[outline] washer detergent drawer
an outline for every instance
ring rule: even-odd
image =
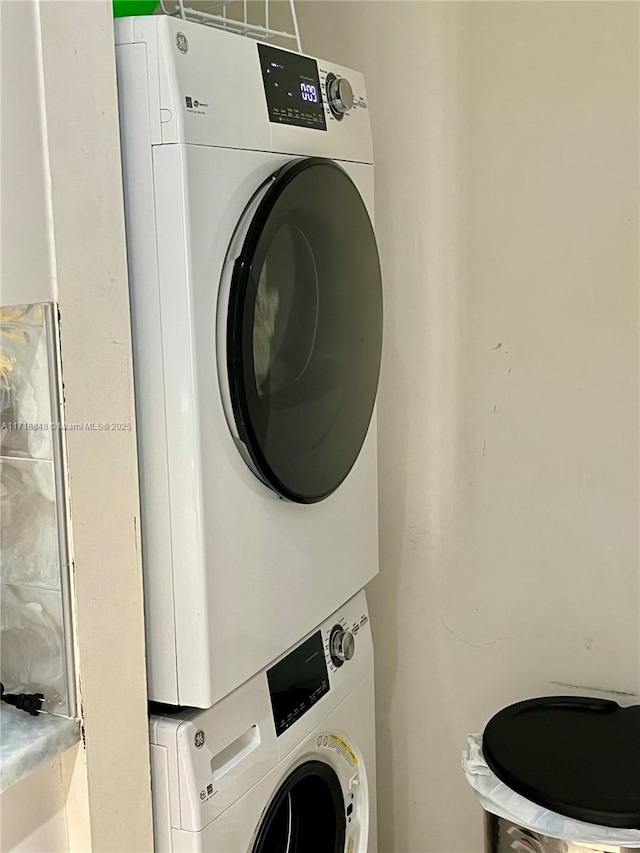
[[[277,764],[277,748],[271,720],[271,708],[263,701],[264,693],[257,688],[238,695],[232,695],[220,704],[224,706],[209,723],[204,714],[181,725],[178,731],[178,760],[180,815],[180,827],[185,830],[198,832],[217,818],[248,789],[266,775]]]

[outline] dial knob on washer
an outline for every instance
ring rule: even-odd
[[[352,87],[346,78],[339,78],[332,74],[327,75],[326,89],[329,106],[333,114],[338,118],[342,118],[345,113],[352,109],[354,96]]]
[[[340,667],[343,663],[352,659],[355,653],[355,638],[351,631],[345,630],[338,624],[332,630],[330,638],[330,651],[331,659],[336,667]]]

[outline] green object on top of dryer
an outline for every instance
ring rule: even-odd
[[[149,15],[153,14],[158,5],[158,0],[112,0],[114,18],[141,15]]]

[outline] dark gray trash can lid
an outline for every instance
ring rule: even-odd
[[[487,764],[505,784],[534,803],[568,817],[595,824],[628,829],[640,829],[640,704],[623,709],[614,701],[583,697],[546,697],[520,702],[503,709],[490,720],[483,734],[483,751]]]

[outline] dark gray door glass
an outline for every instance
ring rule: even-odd
[[[251,853],[344,853],[346,834],[346,823],[345,806],[341,787],[337,775],[329,765],[319,761],[309,761],[297,768],[281,786],[267,809],[258,831]]]
[[[382,335],[382,298],[380,265],[372,226],[361,196],[346,172],[330,160],[311,158],[290,163],[277,174],[254,215],[233,271],[227,329],[227,358],[232,405],[239,433],[261,478],[281,496],[300,503],[312,503],[327,497],[341,484],[355,463],[365,438],[373,411],[380,366]]]

